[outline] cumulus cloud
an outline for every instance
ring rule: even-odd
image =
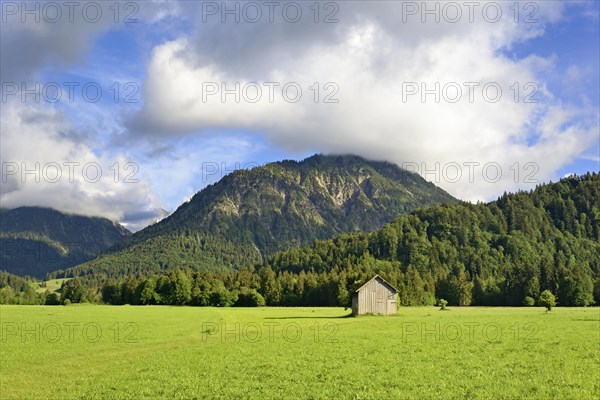
[[[139,165],[132,162],[123,149],[97,148],[101,143],[99,132],[117,128],[118,122],[113,119],[116,114],[114,105],[108,107],[85,102],[78,98],[76,103],[62,107],[37,100],[31,95],[23,102],[19,94],[7,93],[7,88],[21,87],[24,83],[28,89],[36,88],[35,83],[43,80],[45,71],[61,72],[86,65],[86,56],[99,36],[113,29],[123,29],[127,15],[154,25],[179,13],[177,3],[159,2],[143,2],[127,9],[122,2],[117,16],[113,3],[95,2],[28,2],[2,2],[0,44],[0,66],[2,86],[2,107],[0,115],[0,161],[2,168],[0,199],[2,207],[37,206],[51,207],[60,211],[92,216],[103,216],[122,223],[131,230],[138,230],[165,212],[159,206],[160,200],[151,193],[148,183],[140,180]]]
[[[180,9],[178,3],[159,1],[153,1],[118,3],[119,7],[115,7],[115,3],[87,1],[79,2],[3,2],[1,6],[2,16],[0,44],[1,51],[4,56],[0,58],[0,69],[3,82],[14,82],[27,81],[44,69],[53,68],[63,68],[85,62],[85,55],[92,47],[96,38],[101,34],[112,29],[122,29],[128,23],[145,21],[149,23],[158,23],[172,16],[179,15]]]
[[[129,160],[121,156],[112,158],[94,153],[90,148],[74,139],[77,135],[69,134],[75,130],[61,112],[52,108],[18,104],[3,105],[2,115],[2,145],[0,149],[0,162],[2,169],[0,196],[2,207],[37,206],[51,207],[60,211],[91,216],[103,216],[122,223],[132,230],[138,230],[162,212],[156,205],[160,202],[140,178],[137,165],[128,164]],[[137,217],[130,221],[129,216],[137,215],[141,212],[145,213],[145,221]]]
[[[458,23],[447,23],[442,13],[437,24],[430,15],[427,23],[422,23],[422,13],[409,14],[404,2],[339,2],[338,24],[314,24],[311,14],[297,23],[290,23],[275,15],[275,22],[243,23],[238,23],[196,10],[197,32],[157,46],[152,55],[144,88],[144,108],[126,122],[135,135],[151,135],[162,138],[221,128],[236,128],[263,133],[274,144],[286,150],[301,151],[312,149],[333,153],[354,153],[376,159],[383,159],[414,168],[458,197],[469,200],[489,199],[506,190],[529,187],[554,175],[559,168],[573,160],[589,147],[597,137],[597,110],[564,104],[547,87],[543,72],[553,68],[554,59],[534,55],[519,59],[507,55],[514,44],[542,35],[547,27],[561,18],[565,5],[557,2],[540,3],[535,15],[536,23],[516,23],[509,3],[502,8],[503,18],[491,23],[492,12],[482,15],[482,6],[470,17],[465,9]],[[285,97],[281,89],[288,83],[294,83]],[[302,96],[295,102],[295,87],[301,88]],[[326,94],[338,102],[324,103]],[[423,96],[423,89],[438,92]],[[315,102],[316,82],[320,98]]]
[[[108,31],[125,29],[122,19],[135,9],[122,9],[116,25],[111,2],[101,3],[103,17],[93,24],[76,14],[75,22],[21,21],[20,16],[5,15],[0,42],[2,53],[0,68],[3,82],[40,80],[47,71],[68,72],[100,81],[103,86],[144,77],[142,101],[138,109],[104,104],[68,104],[61,108],[46,104],[23,104],[16,99],[3,103],[1,118],[2,139],[1,162],[17,162],[18,173],[4,171],[0,198],[3,207],[38,205],[121,220],[134,231],[164,213],[159,206],[172,208],[199,189],[230,171],[239,162],[253,165],[252,156],[261,152],[259,137],[283,152],[297,154],[315,150],[327,153],[355,153],[372,159],[387,160],[419,172],[456,196],[468,200],[488,200],[503,192],[532,186],[536,183],[560,176],[557,171],[577,158],[598,159],[590,151],[598,137],[598,112],[584,92],[579,95],[594,67],[574,65],[561,76],[556,68],[560,55],[515,57],[511,52],[522,43],[544,35],[573,6],[586,11],[584,3],[568,6],[561,2],[521,2],[516,24],[514,2],[476,3],[472,11],[462,2],[320,2],[317,14],[313,2],[300,2],[302,17],[294,23],[295,11],[290,2],[277,2],[271,15],[265,2],[176,2],[152,1],[136,3],[140,28],[131,31],[139,41],[139,59],[121,60],[104,47],[103,62],[88,66],[88,52],[94,48],[94,41]],[[66,175],[68,161],[101,165],[103,180],[90,183],[76,167],[74,181],[32,183],[33,175],[21,176],[22,165],[58,163]],[[129,171],[123,170],[117,183],[110,168],[117,161],[123,168],[130,160],[139,163],[139,183],[123,183]],[[262,14],[258,22],[248,22],[254,16],[251,4],[259,4]],[[457,4],[461,15],[455,23],[457,13],[447,4]],[[565,97],[564,85],[578,95]],[[240,15],[226,13],[222,8],[237,9]],[[556,82],[565,82],[558,94]],[[423,89],[435,91],[422,97]],[[496,88],[503,90],[497,99]]]

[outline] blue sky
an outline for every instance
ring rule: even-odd
[[[549,27],[542,36],[517,44],[506,53],[512,57],[522,58],[535,54],[555,59],[555,68],[551,72],[548,84],[552,91],[566,101],[577,103],[589,102],[592,107],[600,108],[600,42],[600,24],[598,18],[600,11],[600,2],[585,2],[585,7],[575,7],[565,18]],[[600,170],[599,160],[588,158],[600,155],[600,132],[597,141],[586,151],[584,156],[559,168],[557,175],[562,176],[572,173],[581,173]],[[576,66],[584,77],[580,83],[576,84],[565,79],[569,69]]]
[[[58,194],[50,196],[42,183],[17,182],[1,194],[4,206],[38,204],[75,212],[105,215],[138,229],[150,220],[135,220],[135,215],[158,215],[161,207],[172,211],[186,199],[236,166],[247,167],[284,159],[302,159],[316,152],[355,153],[368,158],[425,165],[475,162],[500,164],[505,175],[497,183],[484,180],[453,182],[443,179],[435,183],[464,200],[491,200],[504,191],[532,188],[534,184],[510,178],[509,168],[516,163],[536,162],[538,182],[558,179],[566,174],[599,170],[600,136],[598,125],[600,75],[599,2],[538,2],[538,24],[515,23],[510,17],[493,24],[479,18],[473,23],[424,23],[415,17],[402,24],[400,2],[339,3],[338,24],[314,23],[307,8],[304,20],[292,25],[276,13],[274,23],[221,23],[219,16],[203,15],[202,2],[140,2],[137,24],[114,23],[106,9],[107,20],[96,23],[21,24],[15,19],[2,24],[3,55],[26,53],[3,63],[3,82],[76,82],[81,86],[91,82],[102,88],[102,99],[94,103],[85,100],[77,89],[74,102],[36,103],[18,101],[13,97],[3,105],[3,160],[34,162],[33,154],[43,154],[45,163],[67,159],[96,160],[106,169],[115,162],[137,164],[139,184],[124,187],[120,182],[62,188],[75,194],[71,202]],[[200,102],[203,81],[231,84],[238,82],[296,82],[304,89],[301,101],[293,104],[279,100],[245,104],[229,101]],[[477,98],[473,104],[461,98],[460,102],[402,101],[397,90],[407,81],[431,85],[435,82],[495,82],[505,90],[502,101],[494,105]],[[539,84],[536,105],[511,102],[510,82]],[[314,81],[324,97],[326,83],[336,83],[337,104],[311,101]],[[22,116],[44,114],[50,123]],[[43,39],[37,32],[46,29]]]

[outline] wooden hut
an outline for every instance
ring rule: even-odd
[[[398,290],[393,286],[378,275],[376,275],[370,280],[355,291],[352,296],[352,314],[355,315],[367,314],[367,313],[388,315],[397,313],[397,298]]]

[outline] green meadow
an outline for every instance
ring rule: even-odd
[[[398,315],[386,317],[376,316],[348,317],[348,312],[340,308],[206,308],[153,306],[104,306],[83,304],[67,306],[0,306],[1,330],[0,389],[1,399],[152,399],[159,398],[180,399],[207,398],[298,399],[597,399],[600,391],[600,308],[555,308],[549,314],[540,308],[496,308],[468,307],[441,311],[436,308],[401,308]]]
[[[44,293],[45,291],[54,292],[58,291],[61,287],[63,283],[68,281],[72,279],[73,278],[64,278],[60,279],[53,279],[42,282],[35,290],[39,293]]]

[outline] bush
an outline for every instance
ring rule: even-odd
[[[260,293],[256,292],[252,297],[253,297],[253,301],[254,301],[257,307],[262,307],[266,306],[266,301],[262,295]]]
[[[48,305],[59,305],[60,303],[60,299],[59,295],[55,292],[51,293],[47,291],[46,290],[45,304]]]
[[[528,296],[527,296],[524,298],[523,305],[526,306],[530,307],[535,305],[535,301],[532,297]]]
[[[244,307],[261,307],[266,305],[264,297],[255,290],[248,290],[244,289],[238,296],[235,306]]]
[[[229,307],[233,306],[238,299],[238,295],[235,293],[230,293],[227,289],[223,288],[219,288],[211,293],[210,297],[211,305],[219,307]]]
[[[556,306],[556,297],[548,290],[544,290],[541,294],[539,300],[539,304],[542,306],[546,307],[547,312],[551,311],[552,307]]]
[[[440,306],[440,310],[446,310],[446,307],[448,303],[447,300],[443,299],[439,299],[438,302],[438,306]]]
[[[63,301],[63,305],[67,306],[71,304],[71,302],[68,298]]]

